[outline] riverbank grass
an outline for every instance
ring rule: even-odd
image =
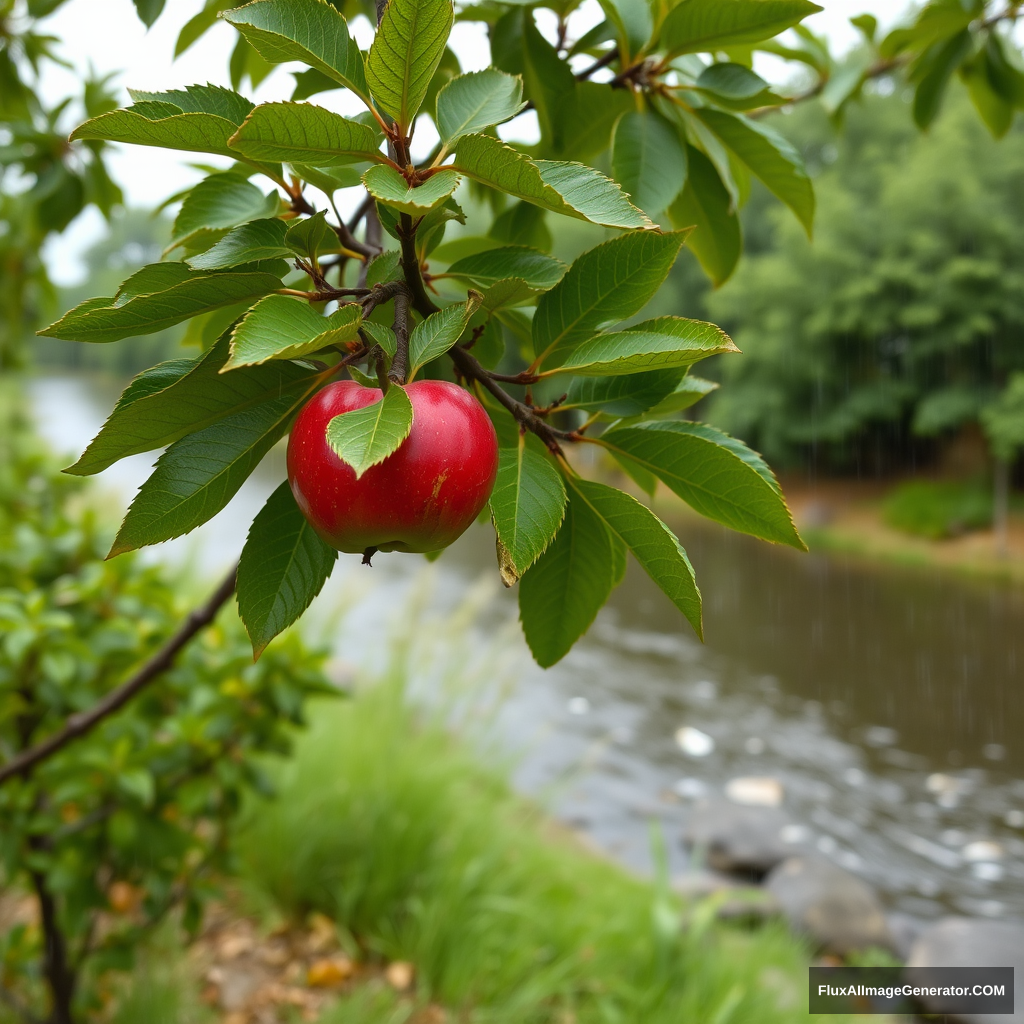
[[[599,1024],[674,1024],[686,1020],[716,1023],[806,1021],[806,951],[779,926],[751,932],[716,924],[712,906],[688,907],[688,929],[678,928],[685,907],[666,888],[634,878],[594,853],[510,790],[501,772],[484,765],[483,752],[451,733],[442,721],[412,710],[399,672],[344,702],[321,703],[312,710],[313,727],[278,776],[279,796],[253,808],[239,845],[248,892],[263,908],[298,919],[314,910],[334,918],[352,954],[382,961],[411,961],[416,967],[415,998],[409,1003],[385,992],[356,992],[327,1014],[323,1024],[406,1020],[415,1006],[438,1005],[480,1024]]]

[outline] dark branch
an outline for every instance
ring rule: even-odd
[[[400,385],[405,385],[409,370],[409,345],[410,327],[409,316],[410,296],[408,288],[404,288],[395,294],[395,307],[393,327],[397,342],[395,355],[387,377],[393,382]]]
[[[618,51],[617,47],[613,47],[592,64],[575,75],[576,81],[586,81],[597,71],[610,65],[618,57]]]
[[[221,608],[234,593],[237,569],[236,565],[203,606],[191,612],[173,636],[132,676],[86,711],[69,717],[62,728],[43,741],[17,755],[0,768],[0,784],[15,776],[27,777],[38,763],[52,756],[73,741],[85,735],[106,718],[118,710],[155,679],[172,666],[179,652],[203,629],[212,622]]]

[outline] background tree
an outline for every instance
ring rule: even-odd
[[[782,464],[808,462],[819,469],[875,474],[927,463],[965,429],[979,432],[979,419],[1015,371],[1023,368],[1024,207],[1017,187],[1024,169],[1024,135],[1015,129],[1001,143],[991,140],[961,94],[925,136],[914,132],[907,116],[907,101],[895,94],[872,97],[848,111],[842,133],[833,133],[819,111],[807,106],[787,120],[787,132],[804,154],[822,169],[814,181],[819,204],[814,244],[763,205],[756,211],[755,228],[762,250],[751,252],[731,283],[708,301],[708,309],[732,332],[745,358],[721,364],[723,388],[712,400],[709,417]]]

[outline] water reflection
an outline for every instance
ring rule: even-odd
[[[1020,687],[1024,650],[1024,599],[1020,592],[925,572],[882,568],[778,550],[688,518],[676,524],[705,592],[706,645],[699,644],[673,607],[634,564],[586,639],[560,665],[544,673],[525,658],[521,639],[510,653],[519,678],[498,719],[505,736],[523,752],[517,782],[532,792],[546,791],[558,813],[641,871],[649,864],[648,822],[660,820],[680,869],[685,858],[678,840],[694,798],[721,792],[737,776],[767,776],[780,782],[800,839],[874,884],[893,908],[928,918],[950,909],[973,915],[1024,917],[1024,698]],[[330,630],[341,655],[353,662],[378,657],[388,621],[423,568],[422,559],[391,554],[366,571],[355,558],[340,560],[322,607],[346,595],[359,609]],[[194,535],[155,549],[156,556],[174,562],[193,557],[212,570],[235,558],[249,521],[284,473],[276,451],[225,511]],[[117,395],[78,380],[37,381],[34,397],[41,425],[55,446],[78,453]],[[492,573],[493,543],[487,530],[473,530],[435,565],[431,603],[438,612],[455,607],[482,571]],[[99,478],[124,499],[147,473],[153,456],[139,456],[118,465]],[[514,593],[502,591],[477,621],[482,636],[505,627],[515,614]]]

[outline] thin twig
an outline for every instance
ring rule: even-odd
[[[212,622],[221,608],[234,593],[237,570],[235,565],[204,605],[192,611],[171,638],[132,676],[86,711],[70,716],[62,728],[43,741],[19,754],[0,768],[0,784],[15,776],[26,778],[38,763],[52,756],[74,740],[83,737],[107,717],[120,709],[151,682],[172,666],[179,652],[203,629]]]

